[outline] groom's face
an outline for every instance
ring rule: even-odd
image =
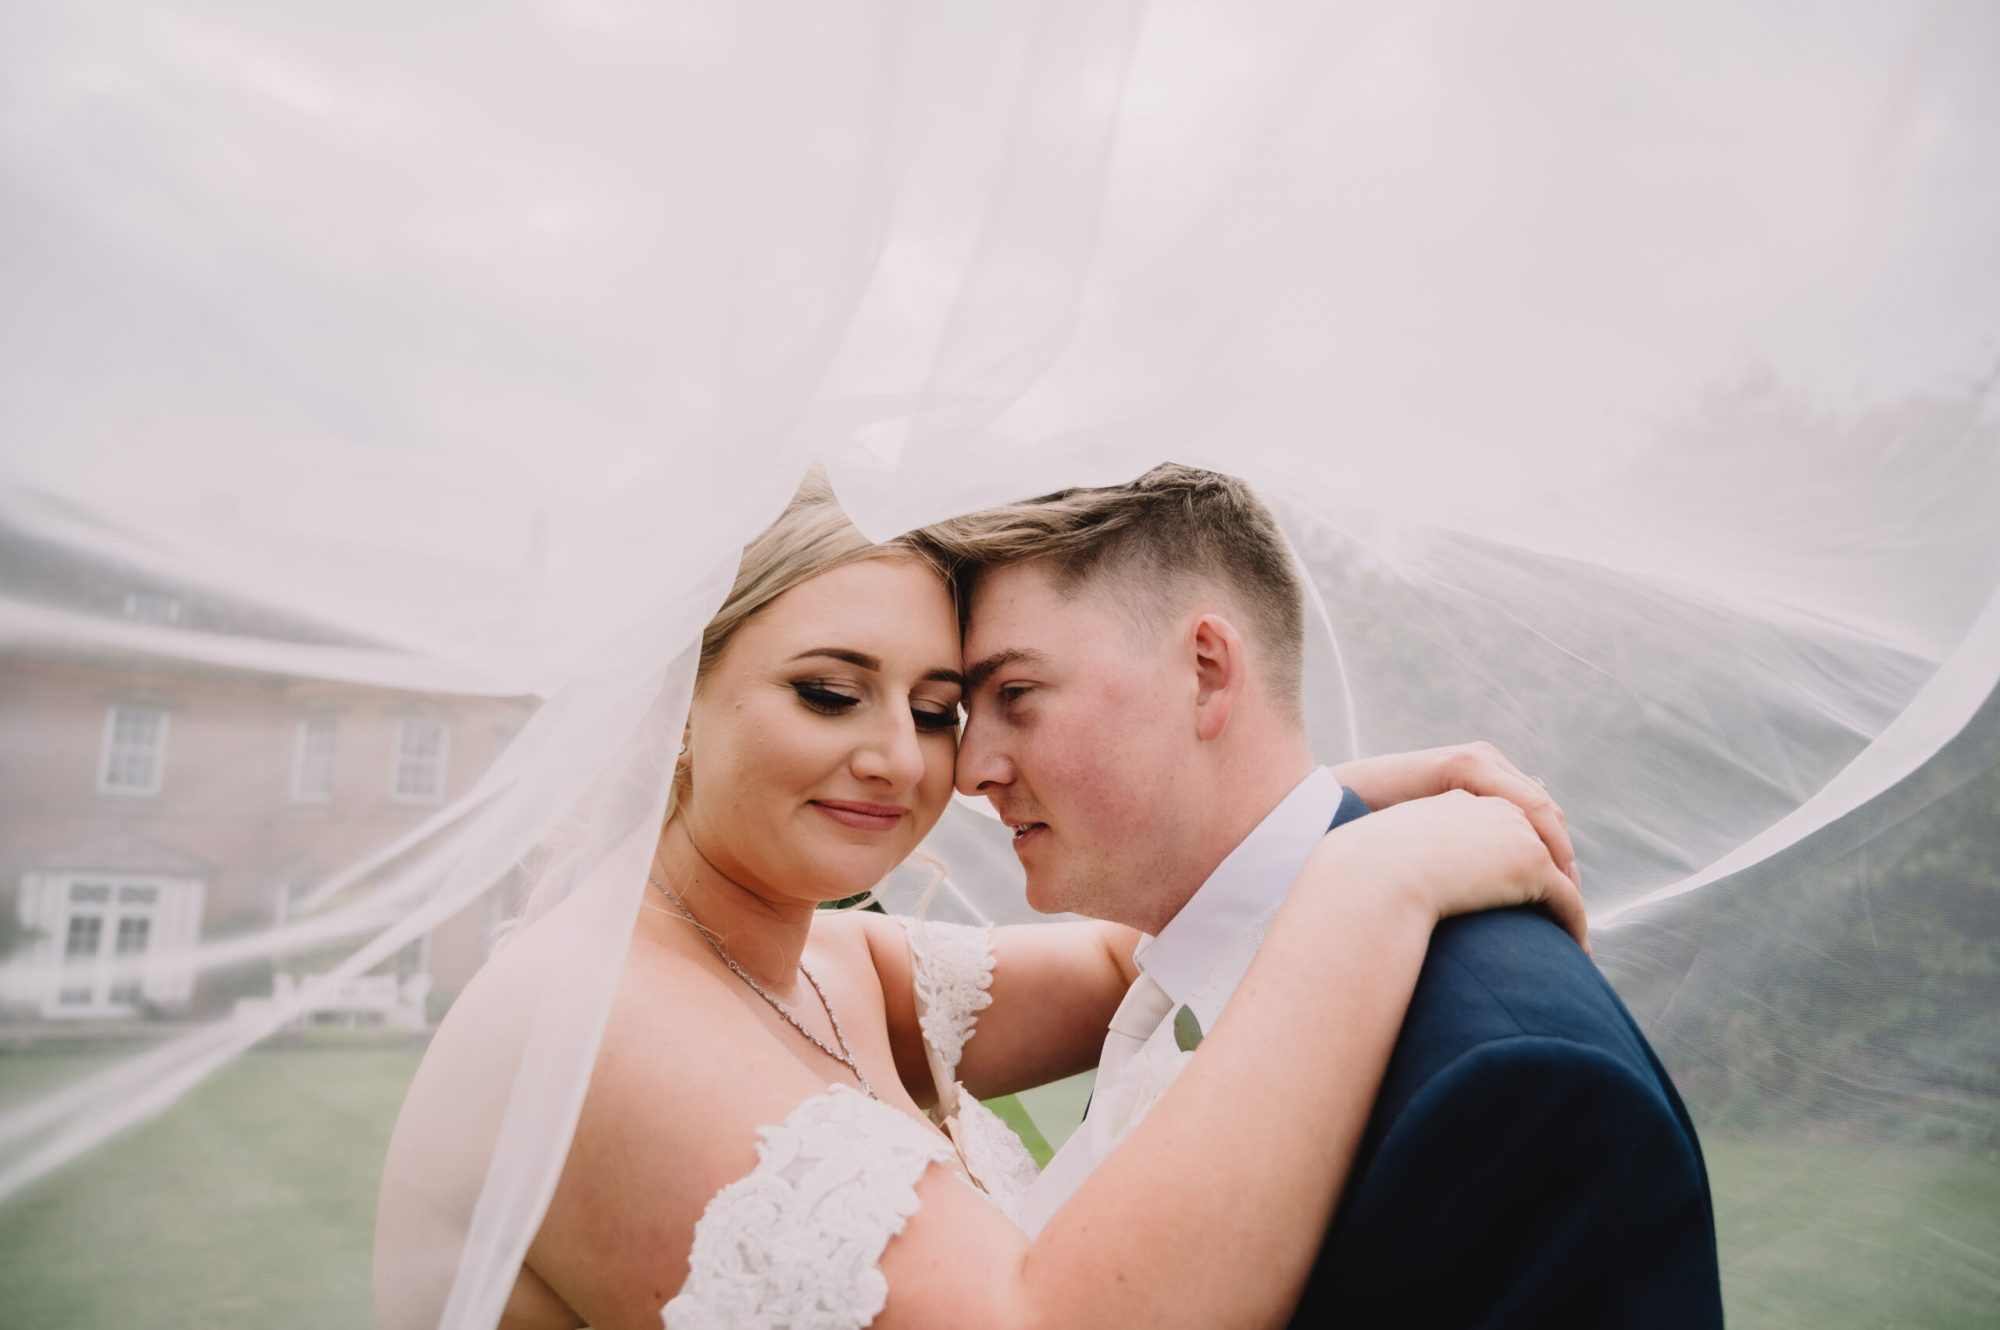
[[[966,795],[985,795],[1016,834],[1015,850],[1026,872],[1029,902],[1041,912],[1069,911],[1149,927],[1177,863],[1185,860],[1183,801],[1196,795],[1190,775],[1193,681],[1177,669],[1172,628],[1148,629],[1118,607],[1116,579],[1063,592],[1036,563],[991,571],[979,582],[964,643],[968,678],[967,714],[957,760],[957,786]]]

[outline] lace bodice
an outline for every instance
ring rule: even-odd
[[[1000,1210],[1018,1222],[1019,1203],[1037,1169],[1017,1135],[959,1085],[954,1072],[989,998],[993,960],[989,932],[981,928],[904,919],[911,949],[917,1011],[939,1102],[932,1114],[946,1134],[941,1136],[903,1112],[841,1084],[801,1102],[781,1124],[759,1128],[755,1169],[715,1194],[697,1222],[686,1282],[661,1313],[666,1330],[858,1330],[873,1320],[886,1302],[887,1284],[878,1267],[883,1250],[920,1206],[915,1187],[930,1164],[958,1165]]]
[[[709,1202],[696,1226],[688,1279],[661,1313],[666,1330],[779,1330],[852,1330],[870,1323],[886,1302],[887,1283],[877,1267],[883,1250],[919,1205],[914,1187],[928,1165],[952,1160],[952,1145],[914,1119],[849,1087],[837,1085],[802,1102],[780,1125],[759,1129],[758,1164],[749,1175],[728,1185]]]

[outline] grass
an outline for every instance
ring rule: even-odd
[[[1825,1330],[1829,1327],[1870,1327],[1879,1330],[1982,1330],[2000,1323],[2000,1160],[1929,1147],[1876,1145],[1836,1140],[1739,1140],[1704,1140],[1715,1203],[1726,1304],[1731,1327],[1767,1330]]]
[[[160,1117],[69,1166],[0,1209],[0,1301],[9,1324],[114,1329],[351,1327],[369,1324],[369,1253],[376,1177],[396,1110],[419,1053],[410,1045],[335,1044],[268,1047],[246,1055]],[[2000,1161],[1926,1148],[1831,1141],[1715,1139],[1707,1142],[1733,1330],[1953,1330],[2000,1323]],[[91,1070],[101,1055],[44,1052],[0,1054],[0,1109]],[[993,1103],[1041,1160],[1062,1137],[1062,1112],[1081,1109],[1081,1088],[1034,1100],[1040,1131],[1012,1098]]]
[[[370,1324],[369,1265],[377,1178],[392,1122],[420,1053],[408,1044],[389,1047],[276,1047],[245,1054],[160,1117],[55,1173],[0,1210],[0,1301],[10,1324],[131,1330],[135,1327],[352,1327]],[[84,1059],[14,1053],[0,1060],[0,1100],[17,1100],[24,1082],[66,1080],[88,1069]]]

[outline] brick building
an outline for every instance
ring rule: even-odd
[[[113,556],[82,552],[9,506],[0,509],[0,984],[0,1020],[95,1021],[214,1015],[328,963],[345,949],[256,957],[195,972],[172,959],[216,939],[254,935],[319,908],[314,892],[331,876],[410,837],[468,790],[533,710],[533,699],[484,695],[437,668],[270,607],[240,603]],[[457,991],[484,957],[496,903],[461,912],[382,969],[445,995]]]

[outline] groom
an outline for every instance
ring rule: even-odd
[[[1366,806],[1309,752],[1301,714],[1302,591],[1270,514],[1240,480],[1169,465],[1120,487],[1065,492],[934,527],[962,575],[969,712],[957,764],[961,791],[988,796],[1016,834],[1031,903],[1137,927],[1139,977],[1110,1025],[1091,1110],[1028,1196],[1028,1222],[1037,1229],[1134,1124],[1231,997],[1269,920],[1319,837]],[[1696,1134],[1663,1067],[1583,951],[1541,915],[1520,909],[1451,919],[1437,928],[1375,1108],[1293,1324],[1369,1327],[1718,1327],[1721,1313],[1710,1197]],[[1458,750],[1488,786],[1524,780],[1489,750]],[[1186,724],[1196,694],[1225,696],[1219,723]],[[1566,851],[1567,837],[1543,823],[1544,839]]]

